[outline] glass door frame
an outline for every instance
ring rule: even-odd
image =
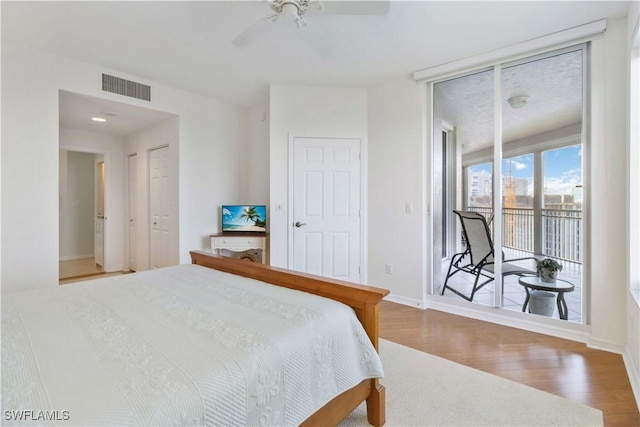
[[[493,194],[501,196],[492,198],[493,212],[503,212],[501,179],[495,179],[502,176],[503,145],[502,134],[502,92],[501,87],[502,69],[572,51],[581,50],[583,63],[582,72],[582,108],[581,141],[583,149],[583,184],[586,191],[583,191],[583,230],[588,230],[589,218],[589,194],[591,186],[589,168],[589,124],[590,120],[589,109],[590,102],[589,89],[590,84],[589,75],[590,52],[588,40],[559,48],[550,48],[543,51],[536,51],[501,60],[489,65],[463,69],[436,77],[426,82],[426,104],[425,108],[426,122],[425,142],[427,147],[426,154],[426,163],[432,167],[427,175],[428,209],[427,237],[432,241],[443,237],[434,235],[434,229],[432,210],[436,208],[433,204],[432,187],[428,184],[434,180],[434,171],[433,162],[436,161],[433,151],[435,142],[435,132],[443,130],[443,125],[434,123],[435,99],[435,84],[483,71],[494,71],[494,86],[493,112],[494,116],[494,137],[492,166],[493,170]],[[588,324],[588,307],[588,258],[585,257],[582,272],[582,324]],[[440,256],[429,252],[427,244],[427,272],[428,282],[426,288],[428,294],[434,294],[434,283],[439,265],[435,264]],[[495,252],[499,253],[502,249],[503,225],[502,215],[495,214],[493,220],[493,239]],[[500,308],[502,304],[502,274],[495,274],[494,307]],[[580,250],[584,254],[589,244],[589,235],[585,231]],[[495,257],[495,271],[500,272],[502,267],[501,257]],[[460,163],[457,168],[464,171]]]

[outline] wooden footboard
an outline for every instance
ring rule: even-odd
[[[335,300],[352,307],[375,348],[378,350],[379,325],[378,320],[378,303],[390,292],[384,289],[341,281],[235,259],[221,257],[208,252],[191,251],[192,263],[241,276],[248,277],[275,285],[307,292]],[[303,425],[331,425],[336,424],[352,412],[363,400],[367,401],[368,422],[378,427],[385,423],[385,390],[377,379],[363,381],[357,386],[338,396],[307,419]]]

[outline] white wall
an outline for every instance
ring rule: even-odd
[[[424,184],[424,168],[425,154],[423,134],[425,91],[423,86],[408,78],[370,88],[368,105],[369,117],[369,160],[368,164],[369,210],[369,249],[368,278],[369,283],[391,290],[391,300],[413,305],[422,305],[424,300],[425,255],[424,250],[426,188]],[[393,264],[392,274],[385,274],[385,264]],[[407,204],[413,207],[413,213],[407,213]]]
[[[94,186],[95,166],[95,154],[64,150],[60,150],[60,168],[59,207],[60,247],[59,252],[60,260],[68,260],[92,257],[94,253],[94,218],[95,196]]]
[[[179,249],[178,230],[179,222],[178,199],[178,159],[179,117],[174,117],[125,137],[125,176],[128,177],[128,156],[136,154],[137,163],[136,168],[136,253],[137,271],[150,269],[150,250],[149,246],[150,232],[150,200],[149,196],[150,182],[150,154],[153,149],[167,146],[170,153],[169,192],[168,196],[171,214],[171,246],[169,250],[169,261],[171,265],[179,263]],[[128,229],[125,229],[125,263],[128,267],[129,257],[128,259],[129,236]],[[128,187],[128,182],[125,178],[124,186],[128,188],[122,192],[126,195],[125,206],[125,212],[129,212]]]
[[[244,125],[246,117],[245,109],[104,68],[82,63],[28,48],[2,40],[2,204],[2,290],[58,285],[58,162],[58,90],[64,90],[172,113],[180,116],[178,151],[179,203],[179,262],[189,262],[188,250],[208,248],[208,235],[217,227],[216,210],[221,203],[235,199],[241,191],[243,179],[238,172],[242,167],[246,150]],[[101,76],[103,72],[151,85],[151,103],[101,91]],[[122,181],[117,191],[125,193]],[[119,167],[125,167],[123,158]]]
[[[269,139],[270,123],[269,104],[265,103],[250,108],[248,112],[247,123],[248,123],[247,166],[246,176],[247,176],[246,194],[242,195],[245,199],[239,203],[260,204],[269,205],[269,161]]]
[[[245,162],[247,148],[246,141],[246,109],[218,102],[202,97],[184,97],[179,105],[180,112],[179,185],[180,263],[190,262],[187,251],[195,249],[210,249],[210,235],[220,230],[220,208],[222,204],[240,202],[239,195],[243,194],[246,185]]]
[[[106,218],[104,238],[105,242],[105,272],[118,271],[123,269],[123,233],[125,221],[121,213],[124,209],[123,178],[123,138],[99,132],[92,132],[81,130],[65,128],[59,128],[59,143],[60,147],[77,151],[100,154],[104,156],[106,168],[105,191],[105,214]],[[90,178],[92,184],[94,179],[92,174]]]
[[[640,209],[640,171],[637,167],[640,155],[640,2],[633,2],[629,10],[627,25],[627,33],[629,60],[629,114],[627,148],[627,199],[628,203],[626,211],[627,215],[626,221],[628,229],[627,244],[628,282],[630,289],[627,295],[627,345],[624,359],[638,406],[640,409],[640,265],[637,261],[640,251],[640,225],[638,221],[638,213]]]
[[[367,90],[359,88],[345,88],[273,85],[270,88],[270,157],[269,164],[271,217],[270,222],[270,261],[272,265],[287,267],[287,249],[289,228],[287,211],[292,207],[287,206],[289,136],[294,137],[356,138],[361,139],[366,160],[367,130]],[[284,206],[285,210],[277,211],[278,204]]]
[[[590,198],[587,202],[591,219],[589,225],[590,246],[587,250],[588,268],[588,283],[591,287],[590,300],[591,345],[622,352],[626,339],[626,325],[627,265],[625,256],[627,231],[625,225],[626,187],[625,146],[626,132],[626,69],[627,65],[626,18],[607,21],[607,31],[602,39],[593,41],[591,52],[592,63],[591,86],[592,107],[591,124],[591,146],[589,163],[590,179],[588,185]]]

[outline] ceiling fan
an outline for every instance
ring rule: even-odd
[[[278,21],[293,25],[292,20],[298,29],[306,27],[309,23],[307,17],[312,14],[337,15],[386,15],[389,9],[389,0],[324,0],[261,0],[269,6],[274,13],[267,15],[249,27],[232,40],[232,44],[242,46],[247,44],[262,33],[267,32],[270,26]]]

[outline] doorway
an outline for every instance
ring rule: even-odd
[[[106,165],[104,155],[99,153],[59,149],[59,224],[60,230],[59,253],[59,279],[65,279],[100,274],[104,272],[104,218],[105,207],[104,196]]]
[[[59,140],[61,149],[89,153],[94,156],[85,182],[90,184],[93,194],[91,200],[92,210],[95,202],[95,215],[83,232],[93,238],[88,252],[107,274],[126,272],[130,270],[147,270],[150,266],[150,251],[149,178],[150,152],[159,145],[158,140],[163,141],[161,145],[170,147],[179,140],[179,118],[174,114],[61,90],[59,94]],[[171,197],[168,202],[173,209],[177,205],[177,176],[170,174]],[[170,262],[177,263],[177,236],[172,234],[170,246],[171,253]],[[60,173],[60,199],[62,204],[67,179],[66,174]],[[60,225],[59,232],[60,244],[73,235]],[[169,167],[177,166],[177,149],[169,151]],[[94,186],[94,176],[103,181],[101,185]],[[172,233],[178,233],[175,221],[171,225]],[[61,222],[65,216],[61,211]]]

